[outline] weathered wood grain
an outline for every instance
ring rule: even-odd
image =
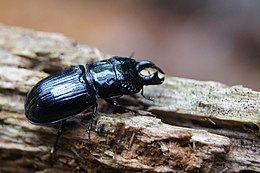
[[[145,95],[154,98],[154,102],[146,100],[138,94],[134,97],[126,97],[118,101],[140,112],[140,116],[129,113],[111,113],[112,109],[100,100],[98,113],[89,142],[86,131],[87,127],[87,120],[91,114],[89,110],[71,119],[67,125],[66,130],[60,141],[56,160],[53,162],[49,151],[54,142],[57,131],[56,127],[35,126],[27,122],[23,114],[23,105],[26,94],[33,85],[46,76],[74,64],[83,64],[108,57],[97,49],[82,45],[60,34],[41,32],[9,26],[1,24],[0,31],[0,172],[93,172],[97,171],[110,172],[118,171],[131,172],[224,172],[260,171],[260,143],[259,138],[260,116],[260,93],[241,86],[230,87],[216,82],[206,82],[174,77],[168,77],[163,85],[154,87],[150,86],[145,88]],[[151,116],[151,111],[156,117]]]

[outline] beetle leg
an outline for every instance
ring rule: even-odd
[[[88,136],[90,142],[90,132],[92,128],[93,123],[95,119],[97,110],[97,105],[96,101],[93,105],[93,109],[92,107],[93,111],[92,116],[90,120],[89,119],[88,130]]]
[[[125,110],[135,113],[139,113],[137,111],[130,109],[119,104],[115,101],[111,99],[106,99],[104,100],[115,107]]]
[[[144,98],[151,101],[154,101],[154,99],[149,97],[144,96],[143,90],[144,91],[142,87],[141,94],[143,97]]]
[[[62,120],[64,121],[60,121],[62,122],[60,123],[56,138],[55,142],[52,148],[51,149],[51,153],[54,154],[56,153],[56,150],[59,139],[63,132],[64,127],[66,123],[66,120]]]

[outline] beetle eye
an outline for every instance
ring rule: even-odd
[[[139,72],[141,75],[146,76],[151,76],[149,75],[154,74],[157,70],[157,69],[149,67],[148,67],[144,69]]]

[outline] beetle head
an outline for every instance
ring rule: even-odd
[[[143,85],[155,85],[162,84],[165,78],[164,72],[152,62],[147,60],[141,60],[143,61],[138,61],[136,65],[136,69],[138,73]]]

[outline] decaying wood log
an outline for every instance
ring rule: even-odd
[[[66,129],[60,140],[56,160],[51,157],[50,150],[56,137],[57,127],[46,127],[33,125],[27,122],[23,113],[23,105],[26,94],[35,83],[50,74],[74,64],[83,64],[109,57],[96,49],[81,45],[70,39],[60,34],[41,32],[8,26],[1,24],[0,31],[0,172],[110,172],[118,171],[125,172],[240,172],[252,171],[260,172],[260,143],[259,138],[260,116],[260,93],[241,86],[230,87],[216,82],[205,82],[173,77],[168,77],[163,85],[154,87],[145,87],[145,96],[155,98],[155,102],[145,100],[139,95],[125,97],[119,100],[123,104],[139,111],[139,115],[117,112],[101,101],[99,103],[99,112],[94,124],[90,142],[86,133],[88,118],[92,115],[90,110],[74,117],[67,124]]]

